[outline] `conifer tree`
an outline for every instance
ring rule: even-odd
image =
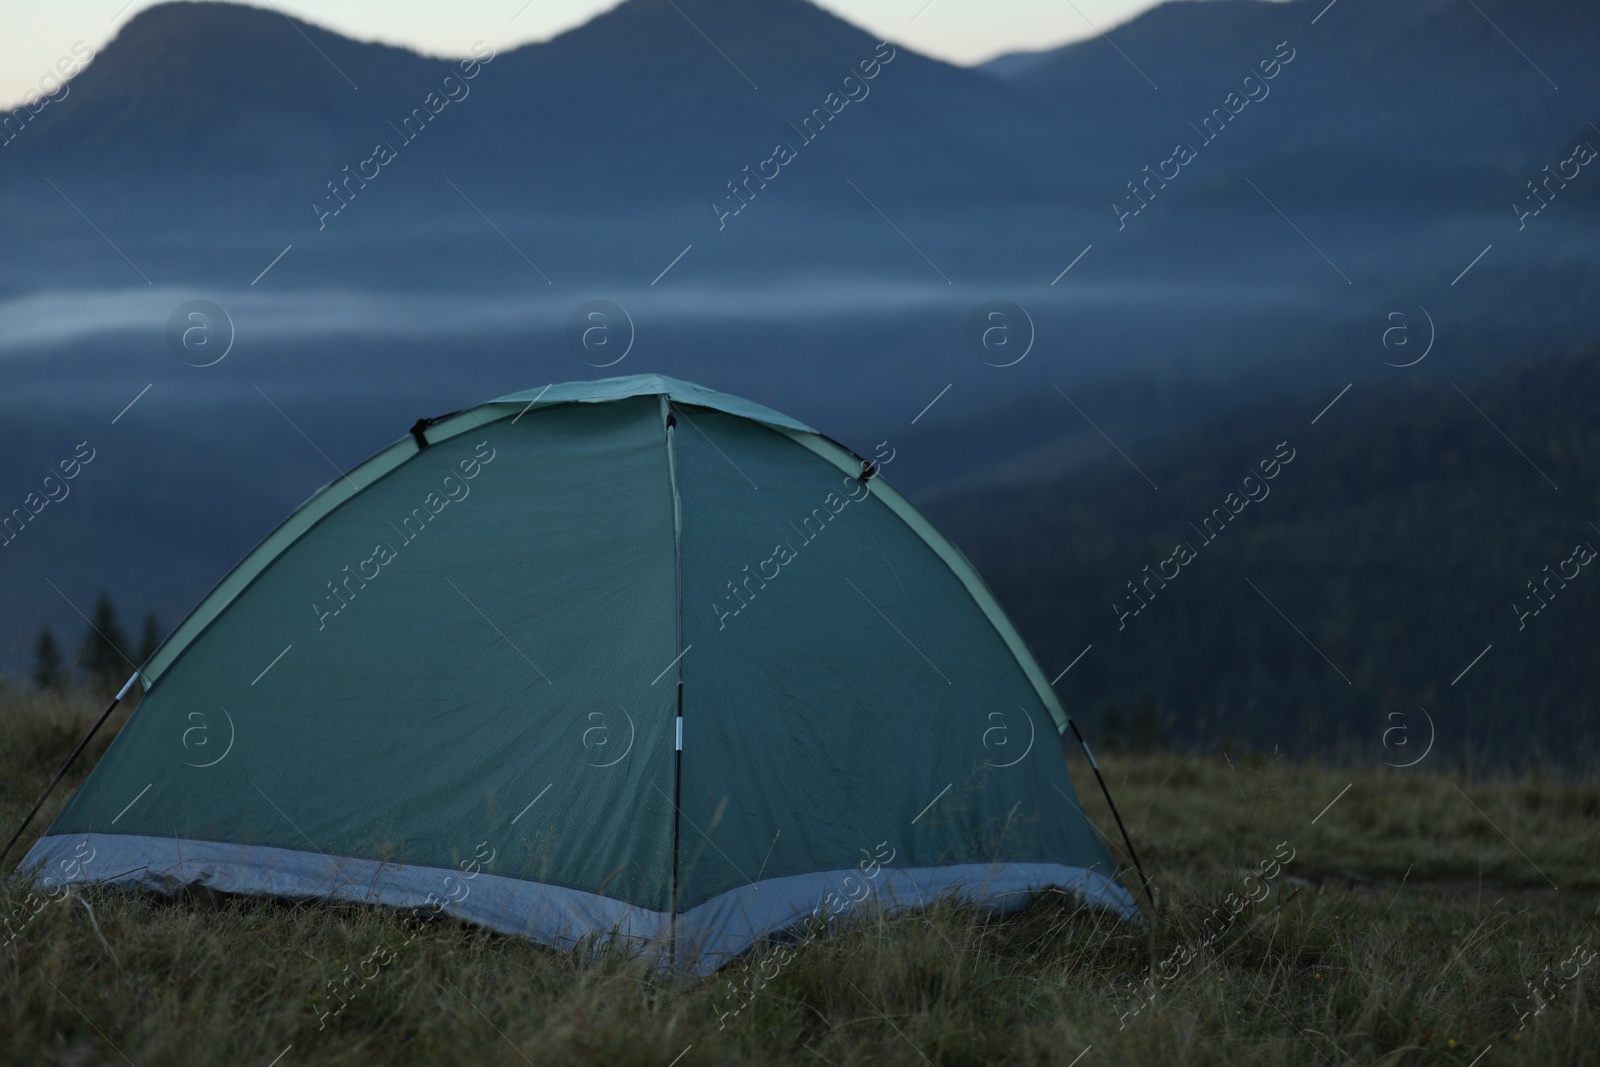
[[[57,689],[62,683],[62,667],[60,654],[57,642],[47,626],[42,626],[37,636],[35,648],[35,662],[32,674],[32,679],[36,687],[41,690]]]
[[[161,642],[161,631],[157,617],[154,612],[148,612],[144,620],[137,654],[135,658],[137,663],[142,666],[153,656]]]
[[[114,685],[130,670],[128,658],[124,650],[130,645],[117,620],[114,606],[108,594],[102,592],[95,605],[91,618],[91,625],[86,633],[82,666],[96,684]]]

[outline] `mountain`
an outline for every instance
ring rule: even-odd
[[[650,262],[671,246],[734,227],[745,202],[798,248],[792,262],[814,265],[848,242],[869,260],[902,260],[910,253],[871,205],[898,219],[916,211],[941,216],[944,228],[976,233],[1016,201],[1050,196],[1052,167],[994,166],[1050,139],[1008,86],[876,39],[803,0],[775,0],[755,6],[722,0],[632,0],[553,40],[495,53],[469,81],[454,64],[350,40],[262,9],[222,3],[172,3],[145,10],[73,81],[69,95],[37,116],[9,146],[0,182],[17,210],[0,219],[17,253],[13,263],[0,262],[0,288],[87,260],[109,281],[123,265],[64,253],[60,235],[96,240],[61,196],[70,197],[137,264],[153,256],[159,271],[198,276],[237,269],[218,261],[232,243],[338,232],[360,234],[321,277],[387,276],[415,269],[420,284],[433,284],[447,261],[456,277],[486,282],[497,276],[466,250],[453,218],[472,202],[521,245],[562,241],[568,274],[605,272],[648,240]],[[627,219],[632,239],[619,242],[580,219]],[[744,275],[749,257],[771,258],[769,242],[742,252],[721,273]],[[862,248],[863,213],[881,227]],[[393,163],[371,162],[380,143],[394,154]],[[951,207],[988,195],[961,219]]]
[[[891,45],[874,81],[860,79],[858,65],[880,55],[874,38],[804,0],[742,4],[729,0],[631,0],[554,40],[498,53],[466,84],[453,64],[343,37],[260,8],[209,2],[164,4],[142,12],[10,146],[2,184],[22,183],[28,197],[52,195],[34,176],[71,173],[127,217],[129,225],[181,236],[226,217],[282,215],[280,225],[302,229],[331,182],[359,169],[382,141],[405,156],[384,178],[393,210],[368,213],[374,231],[416,212],[451,174],[515,203],[519,220],[574,211],[712,217],[712,204],[740,205],[731,191],[786,141],[803,157],[771,183],[785,230],[803,229],[794,213],[836,217],[847,177],[861,190],[943,232],[980,266],[1004,261],[978,233],[1026,241],[1044,225],[1079,229],[1083,217],[1113,223],[1110,202],[1128,196],[1127,183],[1170,157],[1175,140],[1193,141],[1206,158],[1166,196],[1215,202],[1217,185],[1249,191],[1239,176],[1260,171],[1286,192],[1311,182],[1313,196],[1359,205],[1365,217],[1415,226],[1445,210],[1472,210],[1482,180],[1507,177],[1586,118],[1600,75],[1587,58],[1600,42],[1600,13],[1548,0],[1516,5],[1488,0],[1481,11],[1442,0],[1343,0],[1313,22],[1312,0],[1183,0],[1162,5],[1104,35],[1053,51],[1003,57],[980,70],[957,68]],[[460,92],[412,147],[403,124],[455,70]],[[1248,110],[1232,118],[1225,103],[1264,62],[1277,71]],[[1169,221],[1181,245],[1200,239],[1204,209]],[[1208,148],[1206,119],[1219,109],[1229,128]],[[802,122],[815,113],[829,118],[826,134],[812,135]],[[843,80],[854,72],[861,100],[848,104]],[[1517,28],[1513,47],[1489,20]],[[829,117],[829,93],[845,110]],[[759,198],[767,182],[743,186]]]
[[[381,285],[522,284],[501,259],[476,253],[486,217],[517,247],[556,248],[558,273],[589,278],[646,271],[696,238],[720,235],[700,268],[726,280],[815,274],[847,263],[917,281],[1055,276],[1066,255],[1097,242],[1096,270],[1129,279],[1258,270],[1284,243],[1269,201],[1306,232],[1341,231],[1358,244],[1356,270],[1385,276],[1385,287],[1435,267],[1430,232],[1488,211],[1489,190],[1520,182],[1550,144],[1588,120],[1600,73],[1587,59],[1600,41],[1600,12],[1546,0],[1531,3],[1343,0],[1329,9],[1308,0],[1177,0],[1082,43],[961,69],[876,39],[805,0],[630,0],[557,39],[485,55],[470,80],[456,64],[345,38],[268,10],[215,2],[169,3],[142,11],[5,150],[0,231],[15,252],[0,259],[0,294],[59,276],[131,281],[125,262],[80,252],[98,241],[66,197],[135,263],[150,261],[167,277],[230,276],[267,250],[316,235],[318,255],[296,257],[308,280],[372,279]],[[1172,162],[1178,141],[1199,157],[1182,167]],[[1514,46],[1494,26],[1516,27]]]
[[[1362,174],[1381,175],[1380,157],[1388,157],[1389,185],[1432,189],[1453,166],[1498,167],[1520,163],[1588,116],[1600,82],[1593,56],[1600,45],[1600,10],[1559,0],[1486,0],[1476,5],[1445,0],[1361,0],[1269,2],[1258,0],[1180,0],[1160,5],[1105,34],[1046,53],[1003,59],[987,70],[1033,95],[1058,122],[1133,175],[1169,155],[1172,141],[1190,141],[1202,149],[1213,134],[1232,172],[1264,160],[1354,152]],[[1385,208],[1354,187],[1350,195],[1377,212]],[[1219,107],[1226,122],[1199,129]],[[1225,103],[1232,91],[1243,103]]]
[[[1018,79],[1052,56],[1050,51],[1018,51],[1001,54],[979,65],[975,68],[1002,80]]]
[[[1600,183],[1587,165],[1524,227],[1511,209],[1533,179],[1591,136],[1600,12],[1553,1],[1178,0],[1073,46],[960,69],[871,36],[804,0],[630,0],[569,33],[460,64],[354,41],[260,7],[174,2],[144,10],[39,114],[0,120],[0,420],[0,494],[21,501],[64,445],[108,440],[101,478],[52,513],[62,530],[11,552],[0,582],[14,608],[0,648],[20,649],[36,623],[67,612],[38,574],[73,575],[72,596],[107,587],[174,617],[304,492],[396,438],[413,420],[546,382],[646,371],[678,375],[779,407],[861,447],[887,438],[902,450],[895,477],[914,497],[1078,484],[1131,508],[1093,473],[1108,438],[1142,461],[1146,449],[1208,452],[1196,429],[1231,411],[1262,419],[1311,390],[1377,396],[1392,369],[1382,340],[1397,306],[1432,316],[1439,350],[1415,375],[1436,390],[1483,376],[1523,353],[1556,351],[1600,338]],[[199,297],[221,306],[238,340],[226,362],[202,370],[177,357],[166,331],[184,304]],[[569,319],[595,297],[621,305],[636,341],[622,365],[602,367],[570,342]],[[1028,357],[1011,365],[975,343],[998,300]],[[1135,519],[1108,515],[1103,541],[1137,535]],[[272,470],[243,488],[223,472],[255,464]],[[1103,599],[1079,574],[1051,580]]]
[[[723,0],[631,0],[554,40],[500,52],[485,42],[481,77],[464,78],[456,63],[427,59],[393,47],[356,42],[263,9],[217,2],[167,3],[139,13],[74,83],[69,98],[34,119],[15,151],[25,164],[175,175],[325,175],[367,155],[375,140],[405,145],[399,125],[453,74],[460,100],[447,100],[422,167],[460,166],[456,153],[532,193],[596,195],[596,190],[660,197],[696,176],[696,197],[708,202],[725,182],[770,156],[776,140],[804,143],[803,121],[828,101],[858,96],[857,109],[839,128],[866,121],[891,155],[907,144],[943,156],[934,173],[962,166],[960,155],[1004,133],[1009,92],[975,73],[886,45],[804,0],[772,0],[757,7]],[[1000,129],[990,133],[963,118],[987,112]],[[711,170],[703,154],[721,151],[722,169]],[[867,62],[875,77],[860,77]]]
[[[223,176],[234,178],[262,169],[285,171],[310,163],[325,164],[351,148],[354,134],[376,129],[397,110],[393,104],[420,86],[433,86],[450,66],[399,48],[355,42],[335,33],[260,8],[217,2],[162,3],[138,13],[71,83],[68,95],[35,117],[10,148],[25,166]]]

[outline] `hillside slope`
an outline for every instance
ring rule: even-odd
[[[1592,652],[1600,632],[1600,579],[1574,546],[1600,547],[1600,424],[1600,363],[1593,352],[1519,365],[1487,377],[1360,384],[1312,424],[1333,394],[1280,399],[1239,410],[1134,450],[1132,465],[1105,447],[1101,465],[1027,487],[997,487],[941,496],[927,510],[978,565],[1053,677],[1093,644],[1058,687],[1069,707],[1096,712],[1153,698],[1170,734],[1184,740],[1232,737],[1303,753],[1383,733],[1391,712],[1432,714],[1442,752],[1593,758],[1600,671]]]

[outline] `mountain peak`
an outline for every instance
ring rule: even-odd
[[[43,111],[17,143],[22,151],[62,154],[87,164],[110,155],[126,162],[178,169],[211,162],[256,165],[294,154],[311,142],[328,149],[332,131],[376,120],[382,98],[413,95],[446,64],[397,47],[354,41],[337,33],[254,6],[211,0],[175,0],[147,8],[130,19],[71,83],[71,104]]]
[[[285,16],[265,8],[229,0],[167,0],[137,12],[105,48],[157,46],[167,50],[201,39],[213,44],[221,39],[260,41],[259,35],[266,34],[268,41],[284,34],[294,35],[296,26],[320,46],[324,39],[345,40],[341,35],[311,23]]]

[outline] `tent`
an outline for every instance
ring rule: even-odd
[[[1055,888],[1131,920],[1139,912],[1078,804],[1058,737],[1069,721],[1032,656],[968,561],[883,479],[896,453],[885,441],[868,461],[791,418],[733,396],[656,375],[546,386],[430,421],[316,493],[226,576],[137,674],[143,701],[102,759],[22,865],[164,892],[203,885],[226,892],[423,907],[560,947],[597,934],[707,973],[765,936],[861,906],[912,907],[949,894],[1000,910]]]

